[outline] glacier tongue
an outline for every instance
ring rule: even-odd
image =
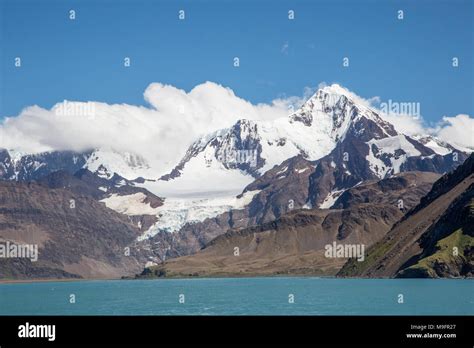
[[[188,196],[178,197],[172,197],[165,199],[164,205],[157,208],[158,214],[158,221],[138,238],[139,242],[154,236],[162,231],[169,232],[175,232],[180,230],[185,224],[190,223],[201,222],[208,218],[211,218],[233,209],[242,209],[249,204],[255,195],[260,191],[256,190],[246,192],[238,198],[230,193],[221,193],[220,195],[205,198]]]
[[[385,122],[369,107],[358,101],[357,97],[338,85],[333,85],[319,90],[295,112],[285,117],[270,121],[256,121],[241,119],[228,129],[224,129],[205,136],[198,140],[190,147],[180,163],[172,172],[156,181],[139,184],[155,194],[166,197],[165,203],[160,209],[159,221],[139,238],[143,240],[155,235],[160,231],[174,232],[189,222],[202,221],[206,218],[214,217],[231,209],[238,209],[249,203],[255,194],[236,201],[235,196],[258,177],[275,166],[294,156],[301,155],[308,160],[315,161],[329,154],[339,142],[343,141],[347,133],[355,123],[364,118],[375,124],[379,128],[374,145],[383,151],[394,152],[392,141],[403,142],[403,148],[413,147],[408,141],[401,139],[383,140],[397,134],[390,125]],[[388,172],[387,165],[374,154],[370,159],[372,167],[382,175]],[[391,165],[400,168],[396,157]],[[408,154],[415,153],[409,148]]]

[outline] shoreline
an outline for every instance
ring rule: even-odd
[[[76,282],[99,281],[105,281],[122,280],[126,281],[141,280],[179,280],[210,279],[239,279],[262,278],[309,278],[332,279],[342,279],[353,280],[357,279],[364,280],[399,280],[403,279],[410,280],[417,280],[421,279],[432,280],[474,280],[474,278],[458,277],[460,278],[389,278],[341,277],[330,276],[312,275],[252,275],[224,276],[213,276],[191,277],[176,277],[132,278],[92,278],[66,279],[62,278],[40,279],[0,279],[0,285],[5,284],[39,283],[66,282]]]
[[[3,284],[7,284],[30,283],[39,283],[60,282],[73,282],[92,281],[96,281],[117,280],[121,280],[121,278],[51,278],[45,279],[42,278],[38,279],[0,279],[0,285]]]

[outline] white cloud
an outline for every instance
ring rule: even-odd
[[[94,148],[111,147],[117,151],[127,151],[140,154],[155,166],[174,166],[181,158],[190,144],[201,136],[216,130],[229,127],[239,119],[268,120],[286,116],[288,112],[288,102],[283,99],[276,100],[270,104],[253,104],[236,96],[232,90],[211,82],[204,82],[188,92],[169,85],[154,83],[150,84],[144,93],[144,97],[151,107],[144,107],[124,104],[88,103],[94,107],[87,113],[77,114],[86,109],[87,103],[76,102],[72,103],[58,103],[50,110],[35,106],[25,108],[17,117],[7,118],[0,126],[0,148],[14,149],[21,152],[34,153],[52,150],[72,150],[81,151]],[[65,106],[62,110],[63,105],[73,106],[73,113],[68,113]]]
[[[32,153],[54,150],[71,150],[80,151],[97,148],[111,148],[116,151],[124,151],[140,154],[155,168],[163,168],[163,172],[169,170],[180,160],[190,144],[201,136],[220,129],[229,127],[239,119],[264,120],[271,120],[288,115],[290,106],[298,107],[313,94],[315,88],[306,88],[302,97],[284,97],[273,101],[269,104],[253,104],[235,95],[231,89],[211,82],[204,82],[188,92],[169,85],[151,83],[143,94],[150,107],[121,104],[110,105],[105,103],[95,102],[84,103],[78,102],[66,104],[73,106],[74,113],[58,112],[64,104],[59,102],[50,110],[35,106],[25,108],[18,116],[5,119],[0,126],[0,148],[14,149],[21,152]],[[465,147],[474,147],[473,131],[474,119],[465,114],[452,117],[445,116],[440,123],[430,127],[426,126],[422,118],[408,115],[391,114],[382,116],[400,131],[407,134],[433,134],[446,141]],[[375,109],[374,103],[380,102],[378,98],[364,99],[349,91],[358,102]],[[93,115],[86,114],[78,115],[81,111],[88,110],[88,106],[92,106]]]
[[[381,117],[393,124],[397,131],[411,136],[416,135],[432,135],[464,151],[472,151],[474,148],[474,118],[470,117],[469,115],[461,114],[454,116],[444,116],[440,121],[430,125],[426,123],[422,116],[402,114],[388,114],[380,113]]]
[[[474,150],[474,119],[468,115],[460,114],[454,117],[447,117],[446,115],[438,125],[435,130],[436,135],[441,139],[459,146],[468,147]]]
[[[407,135],[412,135],[429,134],[428,129],[424,125],[424,121],[421,116],[416,116],[404,114],[385,114],[381,112],[380,114],[382,118],[391,123],[396,129],[398,131]]]

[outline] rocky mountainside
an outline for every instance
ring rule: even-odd
[[[0,179],[4,180],[31,181],[39,179],[49,174],[59,171],[63,171],[73,174],[82,169],[87,169],[100,177],[108,179],[113,179],[118,176],[131,181],[143,182],[144,180],[140,175],[146,173],[149,167],[145,160],[138,155],[127,153],[120,153],[110,149],[99,149],[80,152],[70,151],[54,151],[31,154],[19,152],[15,150],[0,149]]]
[[[343,104],[345,109],[349,109],[350,121],[337,119],[336,125],[345,125],[345,132],[338,133],[338,141],[333,149],[325,156],[308,164],[308,170],[301,174],[303,187],[295,191],[294,186],[286,192],[280,191],[278,199],[274,201],[270,199],[265,205],[273,207],[273,212],[284,208],[285,204],[278,204],[292,198],[298,208],[313,207],[330,208],[339,195],[349,188],[368,180],[386,178],[401,172],[412,171],[424,171],[438,173],[443,173],[453,169],[467,158],[466,153],[453,151],[454,148],[447,145],[440,150],[428,143],[423,144],[414,139],[399,133],[388,123],[382,120],[376,112],[356,103],[351,95],[346,93],[341,95],[337,105]],[[286,175],[287,163],[282,163],[275,168],[274,172],[280,173],[279,177],[263,177],[248,186],[245,190],[253,190],[256,183],[266,191],[274,191],[275,182]],[[319,121],[314,117],[303,112],[298,120],[307,124]],[[322,98],[322,91],[312,98]],[[286,200],[282,200],[280,196],[285,196]],[[290,173],[294,176],[301,173]],[[310,107],[305,105],[302,110]],[[270,219],[279,216],[269,216]],[[297,195],[291,194],[298,191]]]
[[[176,219],[179,223],[172,237],[165,235],[166,231],[151,227],[148,236],[162,258],[175,257],[196,250],[210,240],[230,228],[255,226],[278,218],[294,209],[331,208],[337,198],[347,190],[363,182],[385,178],[407,171],[423,171],[441,174],[454,168],[468,156],[446,143],[436,142],[434,137],[414,138],[398,133],[391,124],[383,120],[375,111],[361,103],[356,96],[339,86],[334,85],[321,89],[298,110],[286,118],[270,123],[241,120],[233,127],[202,138],[192,146],[178,166],[170,174],[159,179],[177,187],[187,183],[186,179],[198,177],[203,184],[210,183],[220,188],[225,180],[214,180],[216,171],[230,175],[231,171],[251,175],[255,178],[240,192],[253,194],[251,201],[245,207],[221,209],[220,214],[212,210],[200,220],[189,219],[190,214],[181,213]],[[225,154],[235,154],[240,152],[257,155],[253,160],[253,168],[249,170],[248,163],[230,163],[224,161],[233,157]],[[163,214],[170,212],[165,201]],[[238,182],[233,175],[229,182]]]
[[[474,184],[472,184],[459,198],[455,200],[447,210],[441,217],[439,221],[420,237],[419,243],[423,253],[405,263],[396,275],[398,277],[428,277],[432,278],[445,277],[474,277]]]
[[[140,234],[139,229],[124,216],[110,209],[87,194],[62,188],[51,188],[42,184],[10,181],[0,181],[0,240],[3,246],[7,243],[18,245],[37,245],[39,249],[38,260],[35,262],[27,258],[0,258],[0,278],[15,279],[80,277],[89,278],[112,278],[134,273],[141,269],[146,262],[146,253],[135,248],[136,237]]]
[[[327,159],[311,162],[299,155],[288,160],[268,171],[245,188],[244,192],[257,192],[247,206],[242,209],[232,209],[224,213],[196,222],[186,223],[171,236],[166,232],[159,232],[150,239],[150,243],[162,260],[167,258],[180,256],[195,252],[212,239],[225,232],[230,228],[241,228],[254,226],[277,219],[284,214],[296,209],[308,209],[312,207],[327,208],[335,207],[336,201],[338,209],[344,207],[344,200],[353,199],[348,197],[347,191],[361,183],[380,181],[378,177],[372,174],[356,176],[354,181],[349,174],[342,172],[344,162],[339,162],[342,169],[338,169],[334,162]],[[400,185],[399,180],[407,180],[397,174],[384,181],[385,185]],[[444,165],[436,167],[423,168],[428,170],[427,176],[431,172],[436,177],[437,173],[443,173]],[[450,154],[442,158],[439,163],[450,163],[453,168],[457,164],[450,160]],[[364,199],[374,199],[369,190],[364,193],[358,193],[365,195]],[[352,156],[355,163],[364,163],[360,157],[356,159]],[[405,209],[411,205],[406,205],[408,197],[404,197],[403,202]],[[357,171],[351,167],[351,171]]]
[[[370,249],[364,262],[356,263],[351,260],[339,271],[339,276],[388,277],[454,277],[473,276],[474,224],[474,155],[470,155],[463,165],[439,179],[428,194],[420,200],[420,204],[411,210],[401,221],[396,224],[390,232]]]
[[[186,194],[202,197],[228,192],[230,198],[242,193],[254,191],[257,186],[261,190],[249,210],[253,214],[250,219],[257,223],[273,220],[288,210],[289,201],[295,208],[318,207],[328,208],[343,191],[363,181],[383,178],[405,171],[427,171],[442,173],[451,170],[464,161],[466,154],[445,143],[428,136],[410,137],[400,133],[389,123],[357,96],[337,84],[320,89],[297,110],[288,116],[271,121],[238,120],[232,127],[203,136],[194,143],[175,167],[168,174],[160,175],[164,168],[153,168],[141,155],[115,151],[111,148],[97,149],[79,153],[68,151],[55,151],[31,155],[13,151],[1,150],[0,155],[0,179],[27,181],[34,180],[61,169],[73,175],[80,169],[86,169],[104,179],[113,180],[118,176],[145,188],[160,197],[182,197]],[[189,208],[174,218],[181,221],[172,225],[182,227],[188,222],[201,222],[207,217],[212,219],[228,208],[223,206],[219,209],[211,208],[197,220],[190,219]],[[163,230],[169,231],[174,228],[158,225],[143,235],[149,238]],[[169,207],[166,203],[160,213],[172,214],[176,205]],[[183,201],[183,205],[193,207],[191,203]],[[288,172],[288,168],[297,168],[292,172]],[[261,207],[260,211],[256,211],[255,206]]]
[[[375,180],[367,181],[343,192],[338,198],[332,206],[333,209],[344,209],[364,203],[379,204],[389,204],[398,206],[400,210],[406,212],[417,205],[420,201],[420,197],[424,197],[426,193],[430,191],[432,185],[441,175],[436,173],[426,172],[406,172],[397,174],[384,180]]]
[[[57,171],[40,178],[36,182],[42,185],[53,189],[60,188],[66,189],[76,194],[87,195],[95,199],[104,203],[109,208],[125,215],[143,232],[157,222],[156,209],[163,205],[163,199],[153,194],[144,188],[135,186],[134,182],[125,179],[116,174],[109,178],[101,177],[87,169],[81,169],[72,175],[65,171]]]
[[[344,209],[318,209],[296,210],[285,214],[275,220],[252,227],[231,229],[207,243],[204,248],[195,254],[171,259],[162,264],[146,269],[141,277],[162,276],[193,276],[255,274],[335,274],[348,258],[325,258],[325,246],[334,242],[346,244],[363,244],[368,247],[382,238],[395,222],[403,216],[405,211],[418,204],[419,198],[428,192],[432,183],[440,176],[432,173],[410,172],[400,174],[395,177],[362,184],[349,190],[345,199],[341,199],[340,204],[344,205]],[[180,239],[181,243],[186,240],[195,243],[191,233]],[[405,206],[401,208],[398,204],[400,197],[404,197]]]
[[[93,149],[83,152],[61,151],[27,154],[14,150],[0,150],[0,179],[21,182],[36,182],[51,189],[65,189],[72,193],[82,193],[120,214],[140,230],[135,242],[155,254],[153,261],[158,262],[171,258],[195,253],[212,240],[232,229],[250,228],[271,222],[298,209],[351,209],[363,199],[375,199],[368,187],[365,191],[350,191],[367,182],[377,182],[383,179],[394,178],[390,185],[398,185],[399,174],[414,171],[422,171],[442,174],[453,169],[465,160],[467,154],[446,143],[429,136],[412,137],[400,133],[375,110],[357,96],[337,84],[320,89],[299,108],[288,116],[271,121],[255,121],[240,119],[231,127],[208,134],[195,141],[177,164],[170,170],[155,168],[144,158],[137,154],[114,151],[112,143],[109,148]],[[404,207],[410,207],[413,202],[403,200]],[[378,186],[375,191],[385,189]]]
[[[90,152],[78,153],[70,151],[55,151],[36,154],[25,154],[12,151],[8,151],[5,149],[0,149],[0,179],[8,180],[29,181],[35,180],[59,170],[66,171],[72,174],[76,172],[85,165],[90,155]]]

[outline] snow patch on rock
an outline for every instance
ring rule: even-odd
[[[320,209],[330,209],[334,204],[339,197],[345,190],[346,189],[341,189],[343,190],[335,190],[329,193],[322,203],[319,206]]]
[[[405,162],[408,157],[416,156],[420,156],[421,154],[407,138],[403,135],[396,135],[396,136],[379,139],[373,139],[366,143],[369,147],[369,153],[366,157],[366,159],[372,172],[380,178],[384,178],[389,175],[399,174],[401,165]]]
[[[131,216],[138,215],[157,215],[159,212],[158,208],[152,208],[150,204],[144,202],[147,198],[145,194],[140,192],[134,194],[128,195],[122,195],[114,194],[100,201],[104,203],[109,208],[119,213]]]

